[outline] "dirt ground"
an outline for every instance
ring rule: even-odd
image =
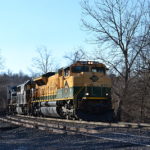
[[[0,150],[93,150],[106,149],[108,150],[113,149],[122,150],[126,149],[130,150],[139,149],[146,149],[144,148],[138,148],[133,145],[125,144],[121,143],[117,143],[101,139],[98,139],[81,135],[75,135],[57,134],[53,134],[49,132],[43,131],[36,129],[25,128],[6,123],[0,121]]]

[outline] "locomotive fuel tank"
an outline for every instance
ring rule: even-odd
[[[41,106],[40,110],[42,114],[42,115],[47,116],[56,117],[60,117],[57,106],[56,101],[52,101],[54,102],[41,102]]]

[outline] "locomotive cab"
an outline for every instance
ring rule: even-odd
[[[17,86],[17,105],[16,110],[18,114],[28,114],[30,110],[30,105],[32,94],[31,92],[33,91],[31,90],[34,86],[33,82],[30,80],[29,80],[27,81],[26,82],[22,84]]]
[[[100,99],[105,99],[109,97],[110,99],[111,95],[111,81],[109,77],[107,76],[106,71],[108,70],[105,65],[97,62],[91,61],[79,61],[74,64],[68,67],[63,70],[59,70],[59,76],[63,76],[64,84],[68,84],[69,88],[72,88],[73,86],[73,91],[74,91],[72,96],[76,95],[80,99],[85,99],[85,95],[86,97],[95,96],[97,100],[99,96]],[[81,89],[82,89],[77,95],[75,94]],[[84,95],[83,93],[84,90]]]

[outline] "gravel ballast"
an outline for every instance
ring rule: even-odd
[[[148,149],[148,148],[130,144],[126,143],[122,143],[101,139],[99,139],[92,137],[76,134],[77,135],[60,134],[56,134],[45,131],[43,131],[36,129],[26,128],[17,126],[7,123],[0,121],[0,150],[85,150],[90,150],[109,149],[109,150],[113,149],[122,150],[127,149],[132,150],[137,149],[141,150],[142,149]]]

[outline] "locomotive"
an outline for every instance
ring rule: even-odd
[[[106,74],[107,70],[108,70],[104,64],[94,61],[78,61],[66,67],[59,69],[58,72],[49,72],[35,79],[29,80],[22,84],[8,89],[9,111],[15,113],[27,115],[43,116],[50,117],[64,118],[69,119],[95,120],[102,121],[113,121],[113,112],[111,98],[111,78]]]

